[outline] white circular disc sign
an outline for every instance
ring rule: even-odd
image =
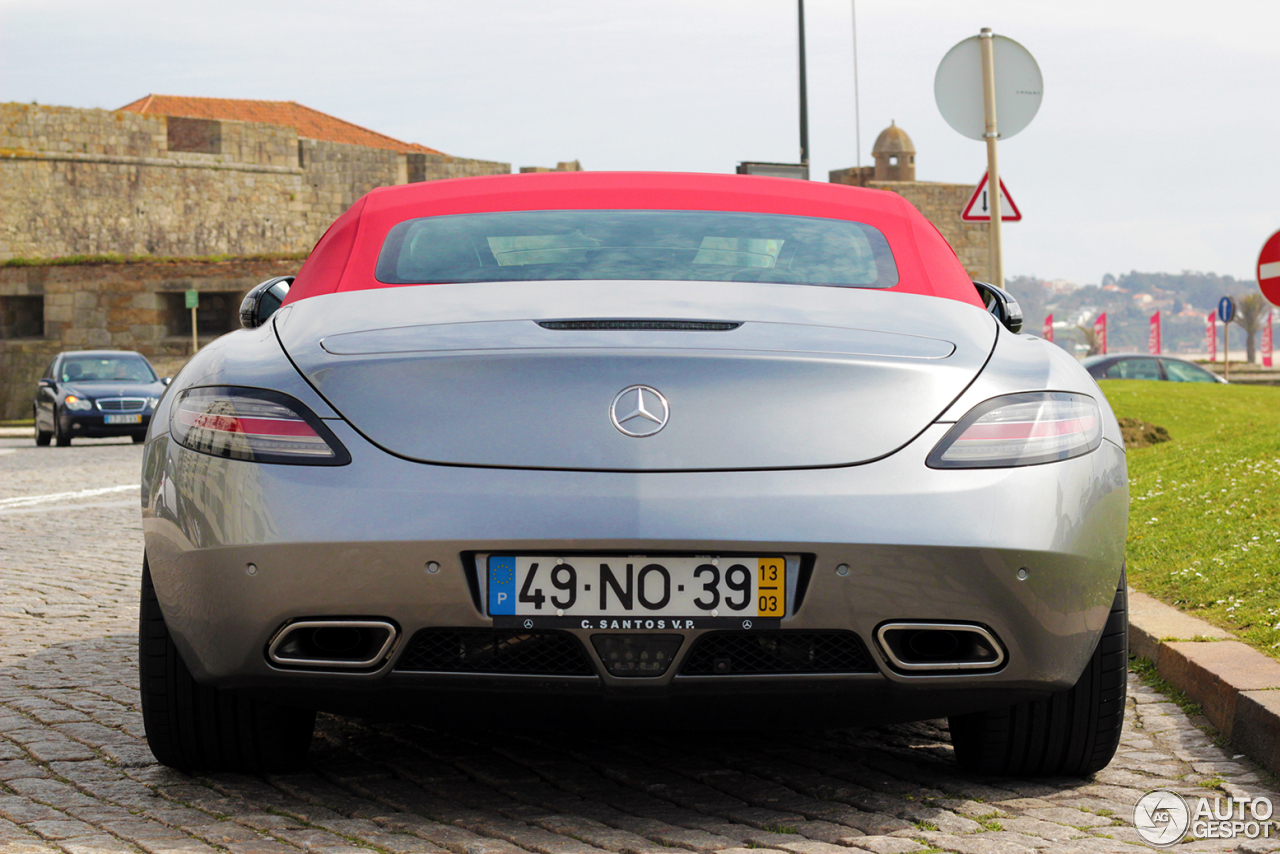
[[[935,97],[939,110],[949,125],[963,135],[976,140],[984,140],[985,124],[980,36],[973,36],[958,43],[943,57],[935,77]],[[995,35],[993,44],[997,127],[1000,139],[1007,139],[1024,129],[1036,115],[1042,101],[1043,81],[1039,67],[1032,55],[1020,44],[1004,36]]]

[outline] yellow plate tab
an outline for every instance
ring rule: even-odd
[[[758,578],[757,591],[758,617],[784,617],[786,612],[785,593],[786,589],[785,560],[781,558],[759,558],[758,563]]]

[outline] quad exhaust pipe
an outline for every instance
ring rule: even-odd
[[[366,670],[375,668],[387,659],[399,635],[398,628],[389,621],[373,619],[337,619],[333,620],[307,620],[288,623],[279,630],[268,646],[267,657],[274,665],[285,668]]]
[[[963,623],[932,623],[894,622],[881,625],[875,633],[878,644],[895,669],[908,673],[919,674],[924,673],[999,669],[1005,662],[1006,657],[1003,646],[989,630],[980,625]]]

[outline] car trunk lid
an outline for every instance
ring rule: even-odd
[[[414,461],[460,465],[591,470],[655,471],[761,469],[851,465],[891,454],[936,419],[982,369],[995,340],[995,322],[980,309],[951,300],[866,290],[752,283],[577,281],[420,286],[331,295],[299,301],[276,315],[281,342],[302,373],[337,412],[376,445]],[[658,392],[666,405],[646,391],[620,394],[639,385]],[[647,413],[627,421],[641,400]]]

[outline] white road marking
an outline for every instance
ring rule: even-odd
[[[5,499],[0,499],[0,509],[29,506],[42,503],[71,500],[130,490],[140,490],[140,484],[129,484],[117,486],[32,496],[27,496]]]
[[[1259,265],[1259,273],[1261,279],[1268,279],[1276,277],[1280,277],[1280,261],[1277,261]]]
[[[140,503],[135,499],[125,499],[123,500],[92,502],[86,502],[71,504],[57,504],[34,507],[10,508],[0,508],[0,517],[15,515],[50,513],[65,511],[75,511],[79,512],[90,509],[115,508],[130,508],[137,512]]]

